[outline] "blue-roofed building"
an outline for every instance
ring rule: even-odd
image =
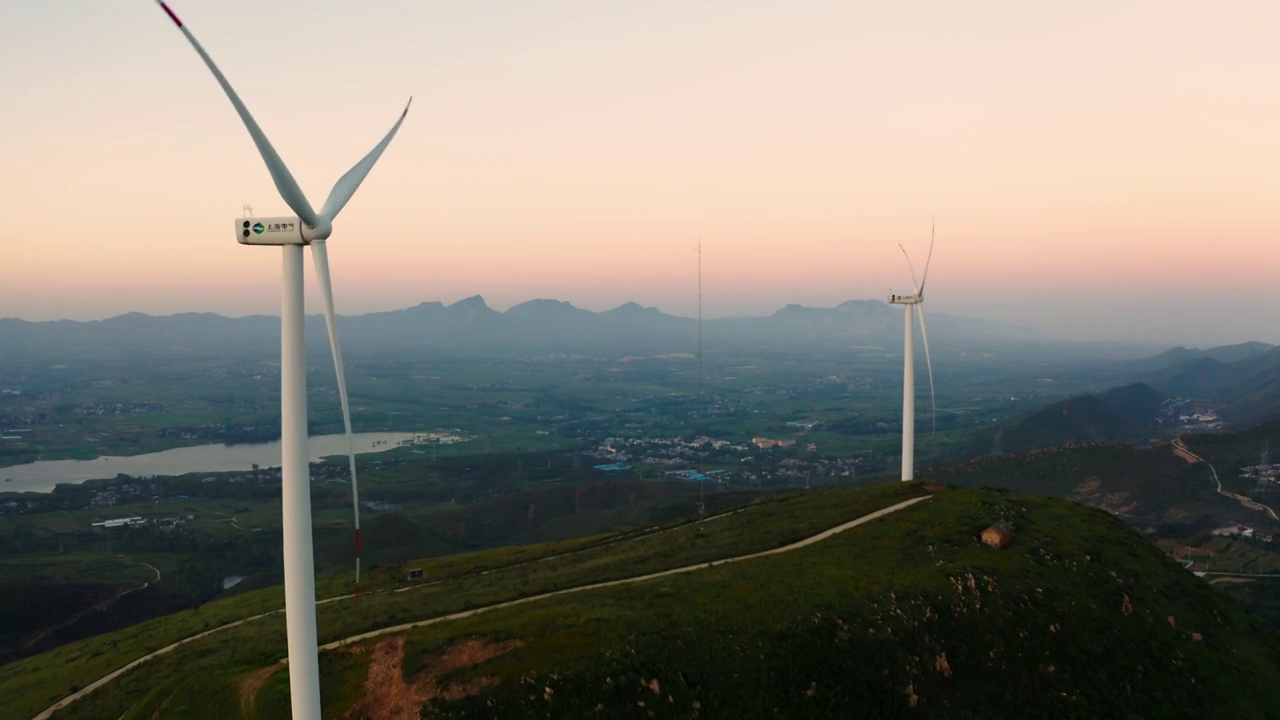
[[[627,465],[619,463],[614,464],[605,464],[593,466],[593,469],[609,472],[625,471],[631,469]]]

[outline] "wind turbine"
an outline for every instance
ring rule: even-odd
[[[355,519],[356,587],[358,594],[360,549],[358,497],[350,415],[340,346],[336,332],[334,303],[325,242],[332,232],[332,224],[395,135],[409,110],[408,103],[391,129],[373,149],[336,182],[319,213],[313,209],[293,177],[250,113],[206,51],[163,0],[156,1],[182,32],[223,89],[252,138],[285,204],[296,213],[296,217],[242,218],[235,221],[236,237],[241,244],[282,246],[281,387],[283,551],[291,706],[294,720],[321,718],[320,704],[309,468],[304,338],[303,247],[310,244],[318,281],[324,298],[324,311],[347,437]]]
[[[934,236],[933,227],[931,227],[931,240],[923,276],[918,284],[909,255],[903,247],[899,245],[906,259],[912,276],[914,295],[890,295],[889,303],[904,305],[904,364],[902,430],[902,481],[912,480],[914,476],[914,447],[915,435],[914,340],[913,313],[919,317],[921,334],[924,346],[930,386],[931,404],[936,431],[936,399],[923,309],[924,289],[932,253]]]

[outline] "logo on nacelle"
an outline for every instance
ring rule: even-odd
[[[238,231],[242,242],[253,244],[272,244],[272,241],[281,239],[280,233],[287,233],[296,231],[297,226],[295,222],[274,222],[274,220],[292,220],[292,218],[265,218],[260,221],[250,218],[243,218],[238,221]],[[266,238],[269,233],[272,238]],[[255,240],[255,235],[261,239]]]

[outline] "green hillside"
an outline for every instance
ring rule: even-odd
[[[1082,444],[1043,449],[1018,455],[985,456],[939,466],[930,469],[948,482],[967,487],[1000,487],[1019,492],[1067,498],[1127,516],[1134,516],[1150,522],[1185,523],[1203,517],[1208,524],[1251,520],[1256,513],[1244,510],[1238,503],[1215,493],[1208,469],[1202,465],[1190,464],[1174,454],[1170,442],[1143,448],[1114,444]]]
[[[1149,534],[1170,538],[1186,538],[1227,524],[1245,524],[1269,535],[1280,531],[1280,525],[1258,510],[1217,492],[1210,468],[1202,463],[1191,463],[1176,454],[1172,442],[1158,442],[1142,448],[1116,444],[1080,444],[1043,449],[1017,455],[986,456],[931,467],[929,472],[949,483],[967,487],[998,487],[1020,492],[1065,498],[1118,515]],[[1278,503],[1280,491],[1268,488],[1258,489],[1253,479],[1242,479],[1239,474],[1241,466],[1259,463],[1259,451],[1279,439],[1280,424],[1272,423],[1239,433],[1185,436],[1188,446],[1216,465],[1224,489],[1249,495],[1266,504]]]
[[[1101,393],[1076,396],[1047,406],[1012,424],[1004,430],[1003,444],[1006,451],[1016,452],[1077,442],[1092,441],[1122,442],[1144,440],[1154,429],[1162,398],[1159,392],[1144,383],[1134,384],[1110,389]]]
[[[484,617],[454,627],[411,632],[405,656],[441,651],[462,636],[521,641],[524,645],[459,676],[494,677],[501,681],[476,697],[438,704],[435,717],[586,717],[598,708],[608,717],[658,717],[1150,717],[1275,717],[1280,703],[1257,694],[1280,669],[1280,642],[1257,622],[1104,513],[1056,500],[954,490],[917,506],[795,553],[660,581],[628,590],[611,590]],[[1011,546],[995,551],[976,541],[981,529],[1002,516],[1019,528]]]
[[[322,653],[322,679],[327,717],[377,717],[395,703],[426,707],[423,717],[941,717],[1276,717],[1280,701],[1261,691],[1280,673],[1280,637],[1105,513],[1060,500],[962,488],[927,494],[916,482],[826,491],[773,498],[709,520],[564,543],[496,550],[423,562],[434,584],[320,606],[320,642],[462,610],[780,547],[909,498],[928,497],[922,502],[797,549],[638,582],[591,589],[496,608],[474,616],[385,634]],[[287,676],[276,662],[283,654],[283,617],[274,614],[193,642],[135,669],[59,713],[54,718],[287,718]],[[15,717],[30,717],[74,686],[189,631],[196,613],[181,613],[0,668],[0,696]],[[997,551],[978,542],[980,531],[1002,518],[1016,527],[1012,543]],[[200,610],[207,617],[235,617],[238,611],[217,602]],[[254,598],[236,598],[243,617]],[[386,576],[383,588],[406,587]]]

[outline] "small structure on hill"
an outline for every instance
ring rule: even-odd
[[[141,526],[146,524],[146,520],[138,516],[132,517],[111,519],[104,521],[91,523],[91,526],[97,528],[105,528],[130,527]]]
[[[1011,522],[1002,519],[981,532],[981,541],[985,544],[997,549],[1004,547],[1013,538],[1014,528]]]
[[[409,568],[407,579],[410,581],[419,581],[424,579],[425,574],[423,568]]]

